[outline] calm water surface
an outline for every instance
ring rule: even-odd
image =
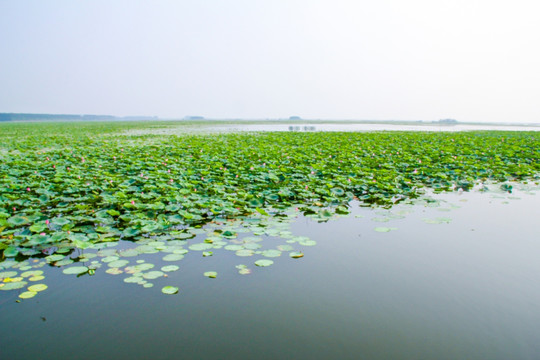
[[[401,359],[537,359],[540,355],[540,240],[538,196],[527,192],[499,194],[471,192],[440,195],[443,202],[437,207],[425,204],[395,207],[391,210],[363,208],[354,203],[352,215],[321,223],[300,215],[290,230],[296,235],[308,235],[318,245],[303,248],[305,258],[291,260],[285,252],[271,267],[254,268],[252,275],[239,275],[234,265],[241,263],[252,264],[255,258],[240,258],[228,253],[210,257],[188,256],[178,263],[181,269],[156,282],[155,288],[145,289],[99,271],[93,276],[73,277],[52,268],[47,277],[49,288],[34,298],[16,304],[17,293],[0,290],[0,359]],[[174,283],[181,287],[179,295],[161,295],[160,287]],[[208,279],[201,275],[208,270],[218,270],[218,279]],[[449,223],[431,224],[423,219],[448,218]],[[376,232],[375,227],[397,228],[389,232]],[[265,242],[283,243],[279,238],[265,237]]]

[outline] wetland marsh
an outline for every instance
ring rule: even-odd
[[[0,288],[2,353],[10,359],[58,358],[58,338],[66,358],[224,358],[360,358],[461,358],[482,359],[533,358],[539,351],[540,292],[536,286],[539,275],[538,184],[540,180],[540,132],[483,131],[463,132],[268,132],[162,135],[143,132],[171,126],[164,123],[0,123]]]

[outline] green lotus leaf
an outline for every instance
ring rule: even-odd
[[[161,289],[162,293],[169,295],[177,294],[179,290],[179,288],[178,287],[170,286],[166,286]]]
[[[69,267],[64,269],[63,272],[65,274],[78,275],[86,273],[89,270],[88,267],[84,266],[76,266],[72,267]]]
[[[397,228],[385,227],[376,227],[374,230],[377,232],[389,232],[393,230],[397,230]]]
[[[184,257],[184,255],[180,254],[176,254],[172,253],[174,254],[169,254],[163,257],[163,261],[178,261],[183,259]]]
[[[198,243],[189,246],[189,249],[195,251],[203,251],[208,250],[213,248],[213,246],[212,244],[204,243]]]
[[[16,277],[18,273],[15,271],[2,271],[4,272],[0,272],[0,279],[5,278],[11,278]],[[22,277],[27,277],[23,275],[25,273],[21,274]]]
[[[118,275],[123,273],[123,271],[118,268],[110,268],[104,271],[107,273],[113,275]]]
[[[65,218],[57,217],[58,218],[53,218],[51,221],[51,223],[58,226],[62,226],[66,225],[70,223],[70,220],[69,220]]]
[[[160,277],[163,277],[164,273],[160,271],[149,271],[151,272],[143,273],[143,278],[148,279],[156,279]]]
[[[262,252],[261,254],[266,257],[277,257],[281,256],[281,251],[272,249],[270,249]]]
[[[163,266],[161,269],[161,271],[166,272],[173,272],[178,270],[179,268],[179,266],[175,265],[166,265],[168,266]]]
[[[19,216],[12,216],[14,217],[11,217],[7,220],[8,224],[9,224],[13,226],[20,226],[28,224],[30,221],[27,217]]]
[[[37,293],[36,291],[28,291],[24,292],[23,291],[20,295],[19,293],[19,298],[24,299],[28,299],[33,297],[38,294]]]
[[[110,267],[115,268],[120,268],[125,266],[130,262],[127,260],[114,260],[116,261],[112,261],[107,264],[109,268]]]
[[[54,255],[50,255],[46,257],[45,256],[45,260],[49,263],[51,263],[59,261],[65,258],[65,255],[59,254],[52,254]]]
[[[254,265],[261,267],[266,267],[272,265],[274,262],[272,260],[266,259],[262,259],[255,261]]]
[[[206,277],[212,278],[216,278],[217,276],[217,272],[213,271],[207,271],[206,273],[205,271],[203,275]]]
[[[47,289],[48,287],[47,285],[43,284],[36,284],[28,287],[28,291],[37,292],[43,291]]]
[[[0,290],[8,291],[9,290],[15,290],[20,289],[27,285],[27,282],[25,281],[17,281],[15,282],[10,282],[2,284],[3,286],[0,287]]]
[[[6,257],[16,257],[19,253],[19,249],[18,249],[15,247],[10,246],[6,248],[5,248],[3,252],[3,255]]]
[[[127,238],[131,238],[138,235],[140,232],[140,231],[134,228],[127,228],[123,230],[122,235]]]

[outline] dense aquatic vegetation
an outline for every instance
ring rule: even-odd
[[[138,247],[132,255],[159,251],[168,252],[163,261],[179,261],[187,251],[200,251],[204,257],[213,256],[213,249],[227,246],[239,256],[250,256],[256,253],[268,258],[279,256],[282,251],[288,251],[291,258],[297,259],[305,255],[289,244],[313,245],[308,238],[294,238],[276,221],[261,222],[261,218],[288,218],[290,209],[295,207],[307,214],[326,220],[334,214],[347,214],[352,199],[359,200],[362,204],[387,206],[421,196],[426,188],[438,191],[467,190],[484,181],[501,182],[504,190],[512,190],[507,181],[538,181],[540,172],[540,133],[531,132],[416,133],[412,132],[344,133],[280,133],[186,134],[182,136],[130,135],[124,131],[136,128],[167,127],[166,123],[44,123],[38,124],[0,124],[0,249],[3,259],[23,260],[33,256],[47,256],[47,262],[64,267],[74,262],[63,254],[76,249],[99,248],[122,239],[137,243]],[[207,241],[190,245],[186,250],[182,242],[195,236],[204,224],[226,222],[229,219],[255,219],[263,227],[277,226],[276,232],[291,240],[280,249],[262,249],[257,239],[235,244],[226,242],[237,237],[237,228],[224,226],[209,231]],[[134,265],[114,251],[108,255],[103,248],[101,256],[113,275],[134,266],[131,282],[147,285],[146,281],[175,269],[169,266],[157,271],[141,263]],[[27,264],[21,268],[29,273],[11,278],[12,273],[3,274],[3,290],[24,287],[22,278],[41,280],[39,271]],[[63,273],[77,275],[91,273],[98,267],[85,265],[64,268]],[[25,292],[25,297],[31,297],[44,288],[39,285]],[[262,267],[271,265],[273,260],[259,259],[254,264]],[[251,272],[246,265],[238,265],[239,274]],[[178,289],[169,287],[162,291],[170,295]],[[209,270],[204,275],[212,278],[218,275]],[[375,231],[384,232],[394,229],[378,227]]]

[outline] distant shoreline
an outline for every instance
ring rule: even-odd
[[[540,127],[540,123],[521,123],[499,122],[465,122],[457,121],[448,123],[443,120],[436,120],[432,121],[424,120],[367,120],[345,119],[310,119],[298,118],[292,119],[288,118],[278,119],[250,119],[228,118],[219,119],[203,118],[194,119],[191,117],[181,119],[177,118],[159,118],[156,116],[128,116],[122,117],[107,115],[82,115],[60,114],[37,114],[15,113],[0,113],[0,123],[21,123],[44,122],[103,122],[107,123],[114,122],[146,122],[171,124],[176,122],[184,124],[200,125],[219,124],[331,124],[373,124],[396,125],[419,126],[430,126],[451,127],[459,125],[515,127]]]

